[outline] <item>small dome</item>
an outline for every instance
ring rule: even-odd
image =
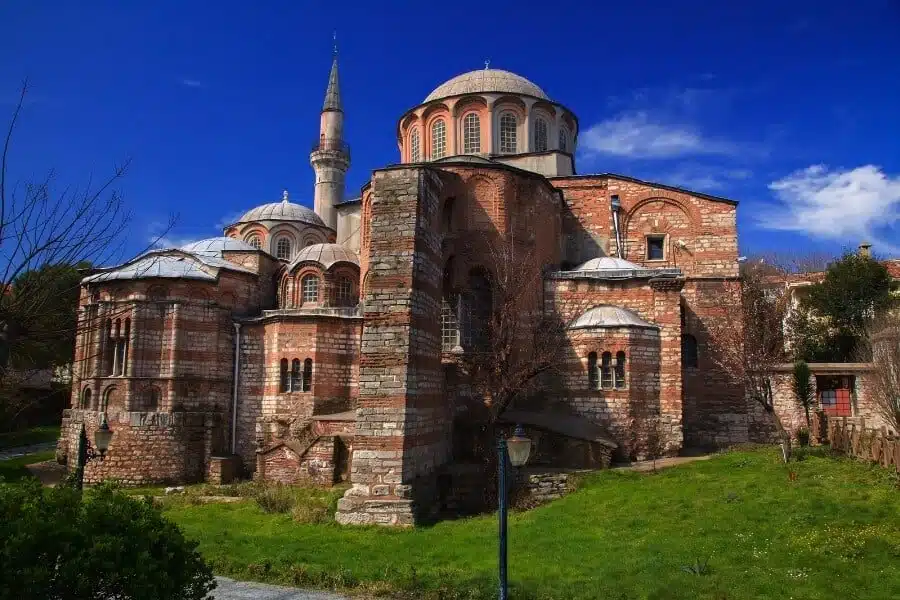
[[[459,75],[443,83],[436,88],[426,97],[425,102],[458,95],[471,93],[494,92],[528,95],[546,100],[550,100],[544,91],[534,83],[512,72],[495,69],[482,69]]]
[[[213,238],[205,239],[182,246],[181,250],[197,254],[220,256],[223,251],[258,251],[258,249],[243,241],[228,237],[215,237]]]
[[[644,270],[644,268],[629,261],[619,258],[606,256],[591,259],[574,269],[574,271],[625,271]]]
[[[283,200],[283,201],[261,205],[249,211],[239,218],[237,222],[241,223],[263,221],[297,221],[318,226],[325,227],[325,223],[312,209],[298,204]]]
[[[630,310],[616,306],[602,305],[588,310],[576,319],[568,328],[573,329],[622,327],[637,327],[658,329],[658,326],[646,321]]]
[[[322,265],[326,271],[336,263],[343,262],[350,263],[359,266],[359,261],[357,255],[352,251],[338,244],[330,243],[320,243],[311,245],[301,249],[289,266],[289,271],[294,269],[298,265],[303,262],[315,262]]]

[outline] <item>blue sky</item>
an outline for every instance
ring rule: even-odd
[[[738,199],[741,252],[837,252],[866,238],[884,255],[900,255],[900,3],[891,0],[758,2],[489,2],[468,9],[459,4],[391,1],[195,2],[50,1],[4,2],[0,13],[0,113],[4,126],[24,76],[33,88],[15,142],[9,173],[21,182],[55,169],[61,186],[105,175],[127,156],[134,162],[120,186],[134,215],[128,247],[142,248],[172,212],[179,215],[169,241],[188,241],[220,234],[222,223],[256,205],[278,200],[286,187],[294,200],[311,206],[313,175],[308,163],[330,65],[332,31],[338,31],[346,137],[353,150],[347,193],[355,195],[375,168],[398,161],[395,120],[442,81],[489,63],[529,78],[578,115],[581,127],[578,173],[610,171]]]

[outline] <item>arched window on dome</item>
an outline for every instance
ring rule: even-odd
[[[613,387],[612,356],[610,352],[604,352],[601,357],[600,380],[601,389],[609,389]]]
[[[626,355],[624,351],[618,351],[616,355],[614,367],[614,385],[616,389],[624,389],[626,386]]]
[[[565,126],[561,126],[559,130],[559,150],[563,152],[569,152],[568,141],[568,132]]]
[[[599,382],[598,357],[596,352],[590,352],[588,356],[588,388],[591,390],[596,390],[600,388]]]
[[[518,121],[516,115],[511,112],[503,112],[500,117],[499,143],[500,153],[513,153],[517,152],[517,133]]]
[[[292,246],[290,239],[286,237],[280,237],[276,242],[276,257],[280,259],[286,260],[290,260],[291,256]]]
[[[251,235],[245,240],[249,245],[258,250],[262,248],[260,247],[262,246],[260,237],[256,235]]]
[[[446,125],[443,119],[438,119],[431,124],[431,159],[434,160],[439,159],[444,157],[446,153]]]
[[[420,137],[418,128],[413,128],[410,134],[410,162],[420,162],[421,160]]]
[[[543,152],[548,150],[549,139],[548,132],[548,124],[546,120],[540,117],[535,120],[534,131],[534,152]]]
[[[463,120],[463,152],[466,154],[473,154],[481,152],[480,142],[481,140],[480,119],[477,113],[468,113]]]
[[[302,301],[304,304],[309,303],[316,303],[319,299],[319,278],[313,275],[307,275],[302,278],[301,283],[301,287]]]

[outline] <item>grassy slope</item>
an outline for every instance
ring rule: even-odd
[[[509,551],[511,585],[517,597],[552,598],[744,599],[757,598],[900,598],[900,493],[895,480],[882,470],[846,460],[812,456],[792,465],[799,478],[792,483],[772,450],[730,453],[705,461],[649,475],[610,471],[589,477],[578,492],[545,507],[511,516]],[[364,584],[369,590],[379,587],[453,591],[448,597],[491,597],[494,593],[496,561],[496,522],[494,517],[467,519],[414,530],[396,530],[296,524],[288,516],[263,514],[253,502],[227,505],[179,506],[167,511],[200,546],[217,571],[242,577],[301,584]],[[682,567],[708,559],[710,574],[692,575]]]
[[[52,426],[40,426],[25,430],[5,433],[0,433],[0,450],[8,448],[23,446],[47,442],[56,442],[60,434],[60,425],[54,425]]]
[[[25,468],[25,465],[51,460],[55,457],[55,451],[47,451],[5,460],[0,460],[0,476],[4,482],[9,483],[28,477],[32,477],[31,473]]]

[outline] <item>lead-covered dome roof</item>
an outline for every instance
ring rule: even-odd
[[[326,226],[323,220],[310,208],[291,202],[284,200],[284,201],[265,204],[252,209],[240,217],[237,222],[241,223],[263,221],[296,221],[323,227]]]
[[[305,262],[314,262],[320,264],[326,271],[335,264],[341,262],[348,263],[359,266],[359,260],[356,254],[351,250],[338,244],[332,243],[321,243],[307,246],[300,250],[291,263],[288,269],[290,272],[299,264]]]
[[[643,319],[631,310],[611,305],[601,305],[588,310],[569,325],[569,329],[613,328],[618,327],[632,327],[658,329],[658,326]]]
[[[546,93],[538,86],[524,77],[508,71],[496,69],[481,69],[456,76],[435,88],[426,98],[424,102],[428,102],[439,99],[463,94],[489,92],[493,92],[528,95],[550,101]]]
[[[228,237],[216,237],[205,239],[182,246],[181,249],[190,253],[219,256],[225,251],[258,251],[258,249],[243,241]]]

